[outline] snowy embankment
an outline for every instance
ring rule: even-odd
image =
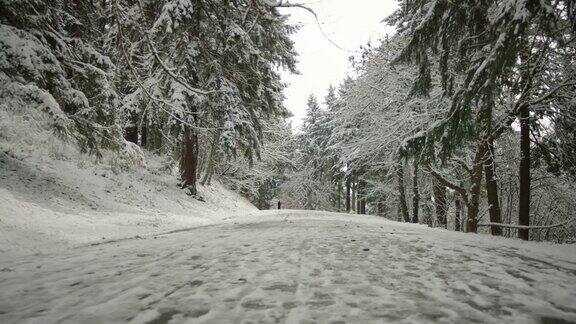
[[[218,183],[199,188],[200,194],[207,201],[201,202],[190,197],[177,187],[176,177],[160,170],[161,163],[151,156],[147,157],[147,167],[123,172],[114,172],[112,167],[105,163],[93,163],[86,155],[70,154],[65,158],[55,159],[52,155],[30,150],[26,150],[0,142],[0,258],[24,254],[53,252],[68,247],[178,229],[210,224],[221,221],[223,217],[257,210],[248,201]],[[66,144],[56,142],[58,146]]]

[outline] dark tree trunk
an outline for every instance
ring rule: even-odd
[[[342,180],[339,178],[337,181],[336,195],[336,199],[337,211],[340,212],[341,210],[341,204],[342,186]]]
[[[198,149],[198,138],[196,132],[185,125],[184,130],[181,156],[180,159],[180,173],[182,182],[181,186],[188,189],[188,194],[193,195],[197,195],[197,190],[196,186],[197,182]]]
[[[438,223],[442,228],[447,228],[446,205],[446,187],[439,183],[435,179],[433,186],[433,191],[435,206],[436,218]]]
[[[477,233],[477,228],[481,187],[481,180],[482,180],[484,160],[487,152],[488,146],[484,140],[481,140],[478,144],[473,166],[471,180],[470,197],[467,204],[467,210],[468,212],[465,231],[468,232]]]
[[[494,148],[492,142],[488,142],[488,148],[487,157],[484,164],[486,187],[487,196],[489,207],[490,222],[495,223],[501,223],[501,215],[499,203],[498,192],[497,180],[495,174]],[[502,231],[501,227],[495,226],[491,226],[491,235],[502,236]]]
[[[148,141],[148,136],[147,119],[144,115],[141,129],[141,133],[140,142],[141,147],[147,147]]]
[[[423,205],[423,211],[425,220],[424,220],[426,224],[430,227],[433,227],[433,222],[432,211],[429,204],[430,200],[430,196],[428,195],[426,195],[427,199],[425,203]]]
[[[266,189],[265,185],[261,185],[258,189],[258,209],[261,210],[269,209],[269,207],[266,200]]]
[[[352,174],[351,191],[351,207],[354,212],[356,212],[358,211],[357,200],[357,185],[355,181],[355,178]]]
[[[379,216],[381,216],[385,217],[386,215],[386,207],[385,202],[380,201],[380,202],[377,203],[377,212]]]
[[[136,113],[131,113],[128,118],[129,118],[125,127],[124,132],[124,136],[125,140],[133,143],[138,144],[138,117]]]
[[[138,143],[138,130],[137,126],[133,125],[132,125],[125,127],[124,136],[125,140],[136,144]]]
[[[212,139],[211,147],[208,158],[207,167],[206,167],[204,175],[201,181],[201,185],[208,185],[210,184],[210,180],[214,171],[214,166],[219,142],[220,134],[219,132],[215,132]]]
[[[364,181],[360,180],[358,183],[359,188],[358,193],[359,191],[359,213],[362,214],[366,214],[366,184]]]
[[[406,222],[410,222],[410,218],[409,216],[408,209],[406,201],[406,196],[404,182],[404,171],[403,162],[399,161],[397,164],[397,176],[399,196],[398,195],[399,204],[399,208],[401,213],[402,219]]]
[[[143,126],[141,129],[141,139],[140,143],[141,147],[147,147],[148,141],[148,131],[146,126]]]
[[[456,196],[455,203],[455,224],[454,222],[455,227],[455,231],[461,231],[461,202],[459,198],[457,197]]]
[[[350,212],[351,208],[351,187],[350,178],[349,178],[347,179],[346,180],[346,195],[345,204],[346,212]]]
[[[530,143],[529,134],[530,130],[529,119],[529,108],[526,106],[520,110],[520,157],[519,176],[520,180],[519,195],[519,213],[518,224],[521,225],[529,226],[530,222],[529,220],[530,204],[530,188],[531,184],[530,177]],[[529,229],[518,229],[518,237],[524,240],[529,240]]]
[[[419,203],[420,197],[418,185],[418,164],[415,160],[413,168],[413,202],[412,200],[413,205],[412,222],[415,223],[419,223]]]

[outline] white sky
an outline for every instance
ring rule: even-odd
[[[395,29],[380,22],[392,13],[397,7],[396,0],[292,0],[291,3],[301,3],[314,10],[317,14],[323,30],[332,41],[346,50],[339,49],[323,36],[312,14],[300,8],[292,8],[282,9],[283,13],[290,14],[292,23],[301,23],[302,27],[292,38],[295,42],[296,49],[299,54],[298,58],[300,75],[291,75],[283,72],[283,78],[289,85],[285,92],[286,98],[285,105],[293,114],[292,123],[295,128],[299,127],[305,114],[306,102],[310,93],[314,93],[322,104],[327,88],[331,84],[337,87],[351,69],[348,58],[359,52],[359,47],[370,41],[373,46],[378,44],[378,40],[384,37],[386,33],[392,34]]]

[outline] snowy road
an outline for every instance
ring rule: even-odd
[[[324,213],[288,212],[278,216],[272,212],[250,220],[203,227],[167,234],[72,249],[58,254],[30,256],[0,261],[0,323],[33,322],[97,323],[106,322],[160,323],[175,322],[266,322],[310,323],[433,322],[456,323],[470,322],[563,323],[576,322],[576,252],[574,248],[493,238],[483,235],[469,235],[386,221],[374,217],[346,216]]]

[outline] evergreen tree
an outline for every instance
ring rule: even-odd
[[[102,147],[117,147],[120,143],[115,125],[115,109],[119,100],[111,83],[114,64],[99,48],[105,28],[102,24],[103,9],[100,3],[80,3],[64,1],[24,0],[1,0],[0,5],[0,78],[3,84],[0,95],[7,104],[15,107],[29,105],[47,113],[53,120],[54,129],[75,138],[83,150],[99,155]]]
[[[218,141],[225,149],[226,156],[243,156],[251,160],[259,155],[262,121],[275,116],[286,116],[287,112],[283,106],[282,84],[276,66],[295,71],[295,54],[289,35],[296,29],[286,23],[286,16],[280,15],[276,8],[266,3],[242,1],[222,3],[218,1],[200,0],[171,0],[167,1],[138,1],[133,16],[137,18],[142,28],[131,33],[141,37],[143,44],[124,57],[138,81],[138,87],[128,86],[134,91],[129,96],[128,115],[140,113],[142,107],[149,107],[146,114],[148,123],[160,125],[178,139],[182,185],[191,195],[195,195],[199,160],[199,138],[204,132],[217,130]],[[132,29],[124,24],[125,19],[117,17],[118,35]],[[127,37],[121,45],[124,53],[129,46]],[[123,7],[132,8],[130,0]],[[140,64],[135,60],[142,57],[144,61]],[[127,10],[117,10],[123,14]]]

